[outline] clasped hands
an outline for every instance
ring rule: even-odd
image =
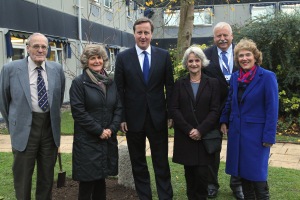
[[[109,139],[111,137],[112,133],[113,132],[109,129],[104,129],[101,135],[100,134],[100,139]]]
[[[196,129],[193,128],[189,133],[189,137],[194,140],[201,140],[201,136],[200,132]]]

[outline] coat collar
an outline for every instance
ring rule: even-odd
[[[190,81],[190,77],[189,74],[183,78],[183,82],[184,88],[185,88],[187,92],[190,97],[190,98],[193,103],[194,107],[196,107],[199,100],[200,96],[201,98],[202,92],[208,82],[209,78],[208,76],[203,73],[201,75],[201,79],[198,90],[196,95],[196,99],[195,100],[194,96]]]

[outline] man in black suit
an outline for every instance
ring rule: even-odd
[[[204,68],[204,73],[211,77],[217,78],[219,80],[221,95],[221,100],[220,113],[221,113],[227,97],[229,86],[229,81],[231,77],[231,74],[237,70],[237,67],[234,66],[234,58],[233,60],[234,52],[233,53],[234,46],[232,43],[233,38],[232,29],[228,23],[224,22],[220,22],[213,28],[214,40],[214,45],[204,51],[207,57],[211,61],[208,67]],[[215,162],[213,166],[211,166],[211,176],[209,181],[208,190],[208,198],[215,198],[217,195],[219,187],[218,180],[218,173],[220,161],[220,152],[215,153]],[[242,192],[241,181],[239,177],[231,176],[230,182],[230,186],[236,199],[243,199],[244,197]]]
[[[152,21],[147,18],[141,18],[136,21],[133,27],[136,44],[133,48],[124,51],[118,54],[116,61],[115,80],[124,107],[123,118],[121,125],[121,131],[126,132],[127,141],[132,167],[136,190],[141,200],[148,200],[152,199],[152,194],[150,184],[150,177],[146,160],[146,154],[145,145],[147,136],[150,144],[151,153],[155,176],[157,191],[159,199],[172,199],[173,195],[168,157],[168,130],[167,123],[172,124],[172,119],[168,120],[167,106],[169,105],[174,82],[173,77],[173,69],[169,53],[165,50],[151,46],[150,44],[154,27]],[[165,88],[166,94],[164,93]]]

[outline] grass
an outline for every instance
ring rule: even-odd
[[[296,200],[300,199],[300,170],[296,170],[281,168],[269,167],[269,183],[270,189],[271,199],[276,200]],[[0,153],[0,161],[1,165],[0,170],[1,177],[0,188],[0,200],[10,200],[15,199],[14,194],[12,174],[11,166],[13,157],[12,153]],[[172,179],[172,183],[174,194],[174,200],[186,200],[185,181],[184,175],[183,166],[178,164],[172,163],[170,158],[170,164]],[[219,182],[221,187],[217,200],[234,200],[229,187],[229,175],[225,174],[224,169],[225,165],[224,162],[221,162],[219,174]],[[72,154],[63,154],[62,157],[64,170],[66,171],[67,177],[71,178],[72,168]],[[149,156],[147,159],[150,173],[151,175],[151,181],[153,193],[153,199],[156,200],[157,198],[157,193],[155,187],[155,183],[151,159]],[[59,170],[58,163],[55,168],[55,179],[57,179],[57,175]],[[33,188],[32,191],[35,191],[35,184],[33,184]],[[35,183],[35,176],[32,181]],[[34,192],[32,192],[32,196],[34,196]]]

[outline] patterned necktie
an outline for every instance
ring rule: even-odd
[[[147,85],[149,74],[149,61],[148,56],[146,51],[143,51],[143,52],[145,56],[144,55],[143,70],[143,74],[145,82]]]
[[[43,69],[41,66],[36,68],[38,72],[37,84],[38,96],[38,104],[40,108],[44,111],[46,111],[48,108],[49,107],[47,93],[45,83],[43,77],[41,73],[41,69],[42,71]]]
[[[228,59],[226,55],[227,52],[226,51],[222,51],[221,53],[223,62],[222,67],[224,76],[225,75],[230,75],[230,72],[228,63]],[[225,67],[224,65],[225,63]]]

